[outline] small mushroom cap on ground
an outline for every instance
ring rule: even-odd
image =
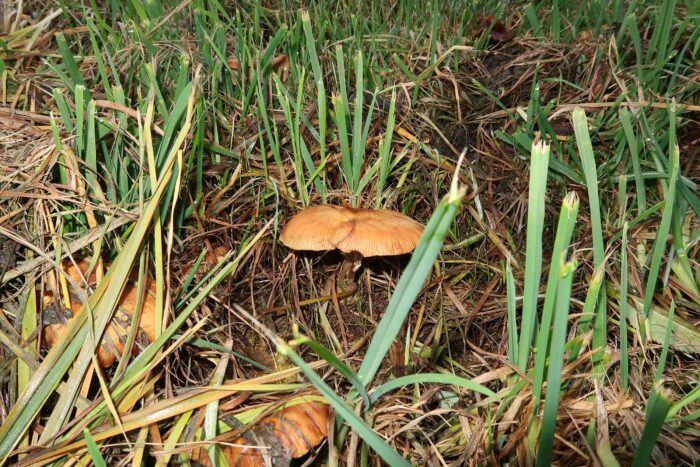
[[[412,219],[395,211],[363,209],[324,205],[307,208],[289,220],[280,235],[281,242],[291,249],[300,250],[320,251],[338,249],[344,253],[357,252],[364,257],[401,255],[411,252],[416,246],[423,232],[423,225]]]
[[[119,355],[123,353],[126,340],[131,328],[131,319],[135,310],[139,293],[137,275],[133,275],[125,287],[119,299],[118,306],[106,330],[97,353],[98,360],[101,366],[106,368],[111,366]],[[149,342],[153,342],[155,335],[155,297],[156,293],[155,282],[152,278],[146,278],[145,293],[141,310],[139,327]],[[52,324],[44,326],[44,344],[50,348],[65,334],[69,323],[83,310],[83,306],[75,299],[71,299],[71,311],[73,315],[66,323]],[[85,287],[85,279],[89,281],[90,286],[95,287],[96,278],[94,272],[89,279],[85,277],[89,267],[90,259],[81,259],[76,261],[76,266],[69,260],[63,260],[62,268],[78,285]],[[50,291],[46,291],[43,296],[44,305],[50,304],[53,300],[53,295]],[[133,354],[139,353],[139,343],[134,343]],[[109,262],[104,264],[109,267]]]

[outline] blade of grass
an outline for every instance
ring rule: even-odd
[[[646,209],[647,202],[646,199],[646,193],[644,181],[642,174],[638,148],[637,143],[637,139],[632,128],[631,120],[629,111],[626,109],[621,109],[619,113],[620,119],[629,149],[631,155],[635,182],[637,200],[638,214],[641,215]]]
[[[55,38],[63,59],[63,63],[73,83],[71,89],[76,85],[87,86],[81,75],[77,64],[72,53],[71,52],[65,38],[64,34],[59,32],[59,33],[55,35]]]
[[[107,467],[106,463],[100,452],[99,448],[87,429],[84,429],[83,432],[90,457],[95,467]]]
[[[575,360],[579,355],[583,342],[583,338],[590,328],[595,316],[595,310],[600,294],[600,290],[603,284],[604,270],[605,262],[602,266],[596,269],[588,285],[588,289],[584,303],[578,328],[576,337],[571,342],[571,347],[569,363]]]
[[[346,103],[345,98],[341,95],[337,95],[332,97],[332,103],[335,111],[333,115],[337,130],[340,143],[341,153],[341,166],[344,179],[350,192],[354,192],[353,185],[353,163],[350,148],[347,124]]]
[[[155,307],[154,328],[156,337],[162,332],[163,326],[163,305],[164,301],[163,292],[164,288],[163,277],[163,237],[161,216],[162,218],[162,210],[156,213],[153,222],[153,246],[155,262],[156,278],[156,288]],[[154,151],[151,129],[154,117],[155,95],[152,89],[148,96],[148,101],[144,123],[142,130],[142,146],[145,151],[148,163],[148,169],[149,177],[146,179],[151,185],[156,187],[158,168]]]
[[[541,279],[542,259],[542,236],[544,221],[545,198],[550,150],[548,145],[543,142],[532,144],[528,206],[525,277],[524,292],[518,355],[518,366],[522,371],[526,371],[533,335],[537,320],[537,298]]]
[[[300,337],[293,340],[294,347],[302,344],[306,345],[321,358],[326,361],[342,375],[347,379],[358,392],[367,407],[371,407],[371,402],[364,387],[361,383],[357,376],[350,367],[343,362],[324,346],[314,341],[307,337]]]
[[[632,467],[644,467],[650,465],[650,457],[655,444],[660,434],[667,415],[672,406],[672,402],[667,392],[663,388],[659,382],[654,387],[650,396],[650,404],[647,410],[647,415],[642,436],[637,447],[637,451],[632,463]]]
[[[675,260],[672,260],[671,265],[677,277],[696,297],[700,297],[700,280],[696,281],[694,277],[693,270],[689,261],[681,227],[686,211],[685,199],[681,196],[674,208],[671,220],[671,230],[675,256]],[[669,147],[675,148],[677,144],[676,133],[676,107],[674,101],[670,107],[668,112],[669,118]]]
[[[356,61],[355,98],[353,112],[354,112],[352,130],[353,137],[352,150],[352,183],[351,187],[353,196],[356,197],[360,194],[356,191],[359,185],[361,169],[365,148],[362,142],[362,137],[364,102],[364,78],[363,74],[364,68],[364,63],[362,51],[357,52]],[[356,198],[353,202],[357,202]]]
[[[536,341],[537,354],[536,355],[532,389],[533,393],[534,413],[538,410],[540,401],[549,347],[549,339],[552,332],[550,328],[553,322],[555,301],[559,279],[559,268],[562,264],[560,259],[565,256],[570,244],[577,217],[579,205],[579,197],[575,192],[571,192],[563,199],[554,245],[552,252],[552,257],[542,314],[541,322]]]
[[[508,319],[508,360],[513,365],[517,365],[518,359],[518,333],[516,309],[516,296],[515,281],[513,275],[511,263],[509,258],[507,263],[506,270],[507,305]]]
[[[379,210],[382,200],[382,196],[389,172],[390,165],[393,133],[395,121],[396,93],[392,92],[389,109],[387,117],[386,131],[384,137],[380,143],[379,154],[379,174],[376,182],[375,197],[375,208]]]
[[[36,332],[37,314],[37,294],[36,287],[32,286],[29,290],[27,300],[24,309],[21,325],[21,336],[26,342],[30,342],[29,339]],[[34,371],[34,369],[20,358],[17,358],[17,393],[22,394],[28,386]],[[26,436],[20,443],[19,447],[27,447],[31,442],[31,436]]]
[[[669,411],[666,419],[667,423],[671,418],[676,416],[678,412],[689,405],[694,403],[700,399],[700,382],[698,382],[694,388],[680,400],[674,404]]]
[[[627,244],[627,233],[628,225],[626,222],[623,227],[622,243],[621,248],[621,277],[619,310],[620,318],[620,358],[622,387],[626,392],[629,388],[629,362],[628,339],[628,330],[627,326],[628,312],[628,269]]]
[[[219,416],[219,400],[210,403],[205,407],[204,430],[204,435],[206,440],[212,440],[217,434],[217,424]],[[222,355],[218,362],[211,381],[211,386],[216,386],[221,385],[224,379],[229,358],[227,355]],[[213,443],[207,449],[209,457],[213,465],[220,465],[223,467],[228,467],[228,464],[223,456],[221,449],[217,444]],[[230,350],[233,344],[233,340],[229,340],[225,346]]]
[[[76,137],[76,141],[75,145],[76,151],[76,155],[80,158],[84,160],[84,145],[86,140],[85,131],[85,85],[76,85],[74,89],[75,107]]]
[[[385,356],[393,342],[431,270],[465,194],[465,188],[457,188],[457,176],[455,175],[450,192],[441,201],[436,208],[425,229],[423,235],[412,256],[392,296],[382,319],[377,327],[357,376],[366,387],[371,383]]]
[[[677,181],[679,170],[679,151],[678,146],[674,146],[670,159],[669,176],[669,184],[661,221],[659,225],[654,245],[645,288],[644,293],[644,298],[643,313],[646,318],[649,318],[651,306],[657,283],[662,257],[665,249],[667,237],[670,229],[671,220],[673,215],[675,202]]]
[[[317,99],[319,126],[319,136],[320,166],[325,168],[326,160],[326,153],[327,105],[326,92],[320,65],[311,28],[310,19],[308,11],[304,10],[301,15],[303,27],[305,35],[307,48],[311,61],[317,93]],[[322,183],[324,186],[324,199],[325,196],[326,172],[324,169],[321,173]]]
[[[605,253],[599,196],[597,171],[593,149],[588,129],[588,124],[585,113],[581,108],[576,108],[572,114],[577,146],[582,163],[590,206],[592,235],[593,239],[594,268],[599,268],[605,261]],[[602,359],[607,339],[607,302],[605,289],[601,288],[601,295],[596,305],[594,322],[593,347],[599,350],[593,357],[594,366],[597,375],[602,376]],[[605,279],[603,270],[603,281]]]
[[[57,106],[65,129],[67,133],[71,134],[73,130],[72,112],[71,112],[65,97],[61,88],[53,88],[52,95]]]
[[[576,262],[572,261],[561,265],[557,287],[551,344],[550,363],[547,375],[547,384],[537,458],[537,467],[547,467],[551,465],[553,444],[560,398],[561,381],[569,311],[570,307],[570,299],[574,272],[576,268]],[[564,261],[562,256],[559,261]]]
[[[168,454],[167,452],[171,451],[175,448],[187,425],[194,411],[189,411],[184,413],[178,418],[173,427],[170,434],[164,443],[163,448],[166,454],[157,457],[156,467],[166,467],[169,463],[172,454]]]
[[[468,390],[480,393],[488,397],[498,400],[502,397],[480,384],[470,380],[450,374],[430,373],[423,373],[421,374],[408,375],[394,379],[377,387],[371,392],[370,397],[373,404],[383,395],[394,390],[410,385],[431,383],[456,386]]]

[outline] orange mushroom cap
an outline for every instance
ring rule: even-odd
[[[323,441],[327,436],[329,420],[332,412],[330,406],[324,402],[313,401],[290,406],[280,410],[266,417],[250,429],[230,442],[221,446],[222,452],[229,466],[244,467],[259,467],[267,465],[285,465],[280,462],[276,463],[275,455],[280,455],[288,462],[290,458],[298,458],[303,456]],[[192,451],[192,460],[203,466],[212,466],[206,449],[198,448]]]
[[[423,232],[423,225],[404,215],[394,211],[384,209],[380,210],[361,209],[328,205],[322,205],[306,209],[296,215],[289,220],[280,235],[281,242],[291,249],[300,250],[320,251],[338,249],[344,253],[357,252],[364,257],[401,255],[411,252],[416,246]]]
[[[97,354],[99,363],[105,368],[111,366],[119,355],[123,354],[126,338],[129,333],[131,326],[130,322],[135,310],[138,299],[138,285],[130,280],[125,287],[119,299],[115,315],[106,329],[102,344],[98,349]],[[152,343],[155,338],[155,297],[156,293],[155,282],[152,278],[146,278],[146,291],[142,306],[139,325],[140,330],[145,334],[147,340]],[[44,327],[44,344],[50,348],[67,332],[68,323],[75,319],[83,310],[83,306],[79,302],[71,300],[71,311],[73,315],[66,323],[54,324],[49,324]],[[90,263],[89,259],[80,259],[74,264],[69,260],[63,260],[62,268],[77,284],[85,286],[85,279],[94,287],[96,280],[94,272],[90,277],[86,277]],[[43,295],[44,306],[54,301],[53,292],[46,291]],[[138,347],[136,344],[133,349],[134,354],[138,353]],[[136,280],[135,275],[130,278]],[[109,267],[109,262],[104,264]],[[109,345],[105,342],[109,339]]]

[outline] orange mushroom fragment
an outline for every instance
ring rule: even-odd
[[[102,343],[98,349],[97,356],[100,365],[105,368],[111,366],[115,361],[117,357],[123,354],[127,337],[130,332],[132,319],[138,300],[139,287],[135,282],[138,278],[134,274],[126,285],[120,297],[117,308],[102,338]],[[45,322],[44,329],[44,344],[50,348],[61,338],[66,331],[69,323],[82,312],[83,306],[77,298],[71,294],[70,301],[70,309],[57,312],[50,308],[59,305],[52,292],[46,291],[43,296]],[[145,287],[145,292],[142,302],[139,327],[139,333],[131,354],[139,353],[139,339],[142,343],[153,342],[155,335],[155,298],[156,294],[155,281],[147,277]],[[71,279],[84,288],[88,285],[92,287],[96,286],[96,278],[94,272],[87,278],[86,276],[90,263],[88,259],[82,259],[75,262],[68,260],[62,261],[62,268]],[[45,318],[48,314],[52,315],[50,319]]]
[[[282,55],[277,55],[269,62],[271,69],[275,72],[279,72],[283,75],[282,77],[282,81],[285,81],[284,75],[285,75],[290,66],[290,61],[288,55],[280,54]],[[240,61],[235,57],[230,57],[227,61],[230,68],[235,71],[240,69],[241,67]],[[258,67],[257,61],[253,60],[253,67],[256,68]],[[252,73],[249,73],[247,78],[252,79],[253,75]]]
[[[195,277],[200,280],[213,269],[231,252],[230,248],[222,245],[218,246],[208,247],[203,260],[199,266],[198,270]]]
[[[330,407],[327,403],[313,401],[289,406],[268,416],[234,440],[220,446],[225,459],[230,467],[263,467],[269,465],[288,465],[290,459],[302,457],[318,445],[327,437],[329,420],[331,413]],[[199,448],[193,451],[192,460],[203,466],[213,466],[206,449]]]
[[[412,219],[395,211],[363,209],[324,205],[309,208],[301,212],[288,221],[280,235],[281,243],[294,250],[320,251],[338,249],[346,255],[339,273],[339,283],[344,290],[351,290],[354,286],[354,275],[359,267],[363,257],[402,255],[413,251],[421,238],[424,229],[423,225]]]

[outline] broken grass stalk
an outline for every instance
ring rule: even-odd
[[[538,292],[541,279],[542,259],[542,237],[544,221],[545,199],[546,184],[550,151],[549,145],[541,141],[532,146],[528,206],[526,251],[525,280],[523,294],[523,299],[521,325],[518,355],[518,366],[522,372],[526,372],[534,332],[537,320],[537,308]]]

